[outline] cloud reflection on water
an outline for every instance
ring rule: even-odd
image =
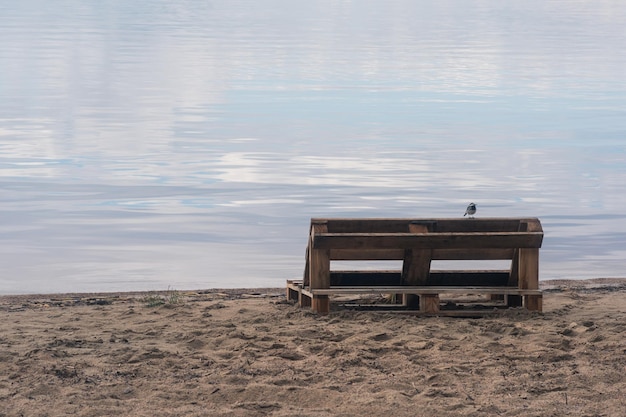
[[[541,265],[543,278],[615,275],[624,270],[626,179],[626,86],[623,80],[626,56],[617,52],[626,47],[626,8],[612,1],[582,2],[467,3],[396,0],[390,2],[317,0],[305,3],[267,0],[102,3],[90,0],[74,4],[14,2],[3,6],[0,30],[0,259],[7,278],[0,279],[0,292],[227,286],[280,285],[301,273],[309,217],[321,216],[392,217],[461,217],[469,200],[478,203],[480,216],[539,216],[546,231]]]

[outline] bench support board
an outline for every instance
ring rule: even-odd
[[[365,287],[361,286],[349,287],[332,287],[325,289],[308,289],[304,287],[302,281],[288,280],[287,284],[289,300],[296,301],[302,306],[312,307],[317,313],[326,314],[330,311],[330,295],[386,294],[395,294],[404,297],[410,295],[418,299],[419,312],[427,314],[437,314],[441,312],[440,305],[441,299],[448,295],[487,295],[504,297],[505,300],[510,300],[505,304],[509,307],[524,307],[530,311],[542,311],[542,290],[521,289],[513,287],[476,287],[456,286],[452,287],[438,286],[391,286]],[[402,306],[411,307],[404,302]],[[483,313],[477,310],[476,315]]]

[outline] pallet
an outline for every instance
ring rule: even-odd
[[[330,308],[329,296],[344,294],[386,293],[400,295],[407,307],[417,308],[422,312],[432,314],[439,312],[440,294],[459,294],[469,291],[506,299],[510,306],[522,306],[531,311],[542,311],[542,300],[538,285],[538,259],[544,233],[537,218],[490,218],[486,219],[312,219],[303,281],[288,281],[287,290],[289,299],[297,299],[301,306],[311,307],[316,313],[327,314]],[[509,260],[511,264],[509,270],[489,271],[431,271],[431,260],[495,260]],[[334,260],[402,260],[402,271],[332,271],[330,263]]]
[[[475,316],[494,311],[445,311],[441,309],[441,303],[445,300],[444,296],[489,295],[491,301],[497,298],[492,296],[501,296],[505,306],[511,305],[517,307],[523,306],[527,309],[533,311],[542,311],[542,291],[537,289],[521,289],[513,287],[498,287],[444,286],[376,286],[372,287],[362,286],[351,286],[345,287],[337,286],[324,289],[308,289],[303,286],[303,282],[299,280],[287,280],[287,297],[290,300],[298,302],[300,306],[312,307],[314,299],[324,299],[330,301],[329,296],[346,295],[375,294],[413,295],[419,297],[419,312],[428,315],[460,315]],[[401,307],[408,307],[407,297],[402,297]],[[523,304],[513,301],[512,303],[508,300],[517,300],[512,297],[521,297]]]

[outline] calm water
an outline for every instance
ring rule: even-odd
[[[478,203],[478,216],[538,216],[546,233],[541,254],[541,279],[626,276],[626,22],[625,1],[510,1],[350,0],[98,1],[0,0],[0,293],[178,289],[225,287],[283,286],[285,279],[301,276],[310,217],[461,217],[469,201]]]

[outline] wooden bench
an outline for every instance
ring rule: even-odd
[[[487,294],[494,298],[503,298],[508,306],[522,306],[531,311],[542,311],[542,297],[538,282],[539,249],[543,239],[543,231],[539,220],[535,218],[497,218],[463,219],[312,219],[303,281],[287,281],[287,295],[289,299],[297,300],[301,306],[310,306],[316,313],[327,314],[330,308],[329,296],[344,294],[385,293],[401,295],[404,306],[416,308],[426,314],[438,314],[440,310],[440,294]],[[431,270],[432,260],[509,260],[511,266],[505,270],[477,270],[443,271]],[[331,261],[345,261],[402,260],[402,270],[352,271],[331,271]]]

